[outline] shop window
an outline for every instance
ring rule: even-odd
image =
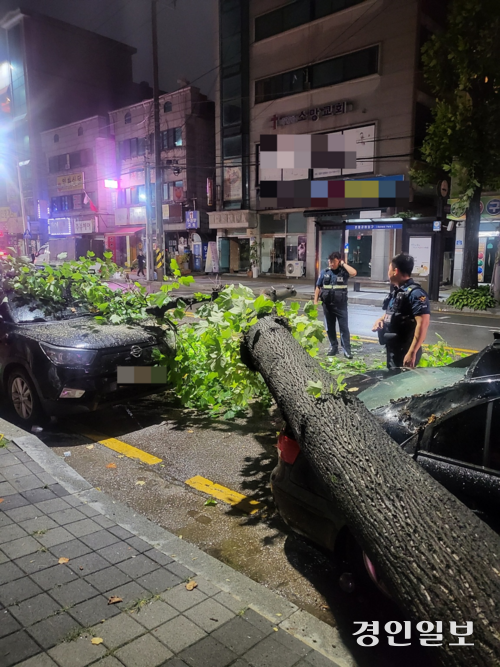
[[[84,130],[83,132],[83,127],[80,126],[78,129],[78,136],[83,136]]]
[[[302,213],[288,213],[287,229],[288,233],[294,233],[307,234],[307,220]]]
[[[482,466],[483,460],[487,405],[487,403],[473,407],[447,419],[440,424],[433,430],[428,450],[433,454],[475,465]]]
[[[58,143],[59,141],[59,135],[57,134],[55,134],[53,138],[54,143]]]
[[[124,118],[124,123],[126,124],[130,124],[131,122],[131,114],[130,112],[126,112]]]
[[[286,228],[286,214],[278,214],[279,217],[276,220],[274,215],[266,214],[260,215],[260,224],[261,234],[285,234]]]
[[[164,113],[168,113],[172,111],[172,102],[170,101],[165,101],[163,109]]]

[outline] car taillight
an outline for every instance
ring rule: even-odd
[[[300,452],[300,448],[297,442],[293,439],[288,437],[282,433],[278,436],[278,450],[280,458],[286,463],[293,464],[297,457]]]

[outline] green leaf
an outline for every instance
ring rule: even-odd
[[[306,393],[316,398],[320,398],[323,388],[323,383],[320,381],[308,381],[306,389]]]
[[[215,506],[218,504],[216,500],[213,498],[209,498],[209,499],[205,501],[204,506]]]

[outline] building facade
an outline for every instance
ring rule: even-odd
[[[220,138],[217,144],[217,211],[210,215],[210,226],[217,230],[221,270],[246,270],[247,249],[253,238],[260,244],[260,271],[267,274],[315,276],[333,250],[344,252],[361,277],[385,280],[389,258],[404,246],[406,221],[391,218],[397,210],[334,209],[321,211],[298,206],[265,209],[260,200],[260,183],[265,180],[338,180],[369,179],[408,180],[416,149],[421,145],[434,101],[423,84],[420,69],[420,48],[430,34],[438,29],[444,18],[443,7],[425,0],[342,0],[335,2],[320,0],[295,0],[286,4],[281,0],[219,0],[220,82],[217,98],[216,121]],[[260,169],[260,135],[302,135],[335,135],[356,148],[356,164],[348,169]],[[421,214],[419,232],[426,233],[436,209],[433,193],[410,190],[410,199],[406,209]]]
[[[132,56],[137,50],[124,44],[43,15],[17,10],[0,17],[0,28],[5,46],[0,56],[0,142],[2,146],[2,170],[0,174],[0,222],[11,236],[10,240],[24,252],[29,251],[22,242],[23,234],[35,243],[45,241],[47,234],[47,211],[49,207],[49,194],[41,136],[44,131],[96,115],[106,114],[109,110],[141,99],[141,87],[132,81]],[[20,202],[19,190],[23,195]]]

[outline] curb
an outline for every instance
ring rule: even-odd
[[[355,662],[350,652],[344,644],[337,629],[323,622],[267,588],[233,569],[161,527],[130,508],[94,488],[78,473],[53,452],[37,437],[19,429],[0,417],[0,430],[68,491],[98,511],[151,545],[215,584],[223,591],[242,601],[242,606],[250,607],[282,629],[337,663],[341,667],[355,667]]]

